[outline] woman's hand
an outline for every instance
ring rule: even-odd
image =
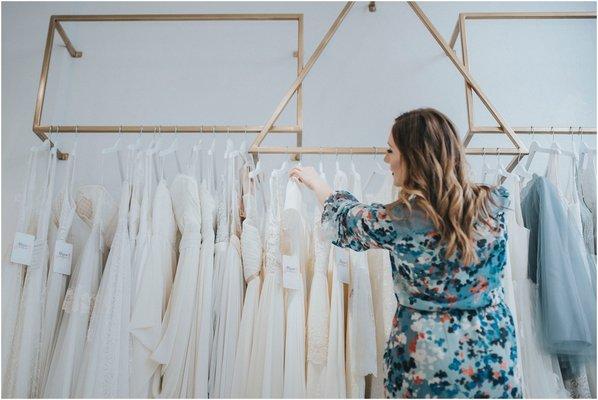
[[[317,171],[312,167],[305,167],[297,166],[289,171],[289,176],[297,179],[306,186],[313,191],[321,204],[332,194],[332,190],[325,180],[321,178]]]

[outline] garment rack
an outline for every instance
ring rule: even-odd
[[[75,48],[62,25],[63,22],[118,22],[173,21],[177,22],[188,21],[297,21],[297,50],[293,52],[293,56],[297,58],[297,75],[303,68],[304,27],[303,22],[303,14],[254,13],[256,14],[129,14],[97,15],[54,15],[50,17],[44,52],[41,75],[34,113],[33,131],[42,141],[49,140],[47,133],[55,132],[62,133],[150,133],[155,130],[159,130],[164,133],[177,131],[183,133],[242,133],[259,132],[263,130],[263,126],[215,125],[196,125],[186,126],[154,125],[43,125],[41,121],[52,52],[54,33],[58,32],[70,56],[74,58],[81,58],[83,53]],[[296,91],[297,98],[296,105],[296,124],[292,126],[275,126],[270,130],[274,133],[291,133],[296,135],[297,146],[302,146],[303,116],[303,103],[302,88]],[[67,159],[69,154],[58,152],[58,159]]]

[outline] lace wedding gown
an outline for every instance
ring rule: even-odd
[[[131,244],[128,229],[128,219],[131,191],[131,186],[127,178],[122,184],[119,205],[117,227],[95,300],[84,350],[82,364],[76,381],[75,397],[102,397],[109,398],[130,396],[130,338],[129,327],[131,304]]]
[[[286,187],[285,200],[282,218],[283,253],[287,256],[296,258],[298,269],[297,288],[286,288],[286,323],[283,398],[305,398],[306,392],[305,362],[306,358],[305,343],[305,294],[304,279],[307,254],[304,248],[307,241],[307,236],[305,230],[305,222],[302,207],[302,196],[297,182],[293,179],[289,179]]]
[[[75,378],[80,369],[88,330],[89,322],[105,262],[108,246],[112,243],[113,227],[113,222],[117,211],[115,202],[103,186],[95,185],[79,187],[76,196],[76,210],[79,217],[90,226],[91,230],[80,257],[72,272],[62,308],[63,312],[43,394],[47,398],[61,398],[74,397],[75,391]]]
[[[7,366],[3,389],[8,397],[32,397],[38,394],[40,382],[39,373],[43,295],[46,281],[49,255],[47,239],[48,235],[57,155],[56,146],[50,150],[50,157],[48,162],[41,205],[38,218],[31,266],[27,267],[21,296],[18,308],[18,314]]]
[[[284,173],[274,169],[270,176],[270,200],[267,218],[266,233],[266,246],[264,283],[261,291],[250,361],[250,369],[255,378],[248,382],[247,397],[282,398],[283,390],[285,335],[285,322],[284,293],[282,285],[282,258],[280,250],[280,236],[282,197],[280,182]]]
[[[307,322],[307,372],[306,395],[310,398],[324,398],[325,377],[328,343],[328,334],[330,314],[330,304],[327,273],[331,245],[322,232],[321,221],[322,207],[318,205],[314,213],[313,245],[314,249],[314,269],[310,289]]]

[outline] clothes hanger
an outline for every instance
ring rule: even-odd
[[[178,173],[182,173],[182,168],[180,158],[178,154],[178,138],[179,132],[178,134],[177,129],[175,126],[175,136],[169,147],[165,149],[158,152],[158,156],[159,156],[162,162],[162,175],[163,177],[164,159],[167,155],[174,154],[177,166]]]
[[[122,156],[121,154],[122,148],[121,142],[122,138],[122,124],[119,128],[117,140],[115,142],[111,147],[105,148],[100,151],[103,156],[110,154],[115,153],[117,154],[118,165],[121,182],[124,180],[124,170]]]
[[[376,153],[373,153],[373,160],[375,164],[375,167],[370,174],[363,189],[363,192],[366,193],[368,188],[372,181],[375,175],[379,175],[384,176],[390,171],[387,169],[383,168],[379,161],[376,157]]]
[[[525,167],[529,170],[532,161],[536,153],[556,154],[560,154],[560,148],[556,142],[553,142],[553,146],[549,148],[543,147],[535,140],[533,126],[531,132],[533,140],[529,148],[529,152]],[[554,130],[553,132],[553,140],[554,138]]]
[[[482,161],[482,183],[486,183],[487,178],[488,174],[492,172],[494,170],[488,163],[486,157],[486,153],[485,155],[486,150],[487,149],[483,148]]]
[[[583,140],[583,136],[582,127],[578,127],[578,131],[580,139],[579,152],[579,164],[581,168],[585,168],[585,164],[587,159],[585,155],[591,155],[596,156],[596,148],[592,148],[587,145]]]

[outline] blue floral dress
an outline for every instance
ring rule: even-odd
[[[467,266],[461,265],[457,255],[445,260],[446,248],[430,220],[420,211],[414,209],[410,212],[403,207],[378,204],[366,205],[359,202],[347,191],[335,191],[325,202],[322,218],[324,228],[334,245],[360,251],[372,248],[390,249],[393,280],[398,305],[392,324],[392,329],[384,356],[386,371],[385,386],[388,397],[495,398],[520,398],[522,394],[517,367],[518,356],[513,318],[503,299],[502,275],[506,260],[507,236],[504,213],[509,202],[507,189],[499,187],[492,191],[492,215],[497,223],[494,228],[483,226],[475,239],[479,263]]]

